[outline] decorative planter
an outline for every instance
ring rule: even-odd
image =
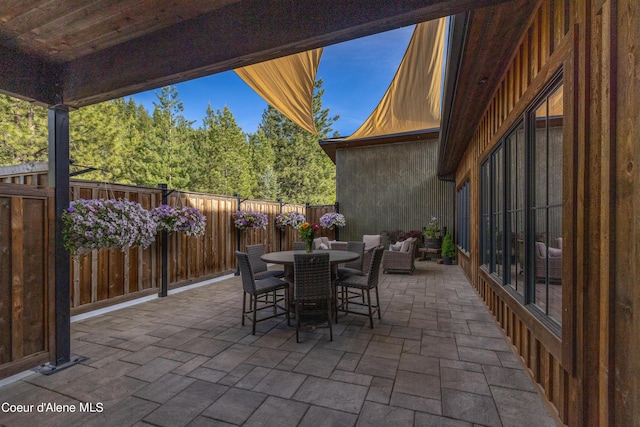
[[[452,258],[450,257],[443,257],[443,264],[446,265],[452,265]]]
[[[427,248],[433,249],[437,249],[441,248],[442,242],[442,238],[440,237],[436,238],[430,237],[424,237],[424,247]]]

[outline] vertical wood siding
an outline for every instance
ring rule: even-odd
[[[454,220],[455,187],[453,182],[439,180],[436,174],[438,157],[438,140],[433,140],[420,141],[348,149],[339,149],[336,154],[337,180],[337,194],[340,212],[346,216],[346,227],[340,231],[340,240],[354,240],[361,241],[364,234],[378,234],[384,230],[422,230],[427,224],[432,216],[436,216],[441,224],[453,232]]]
[[[504,134],[522,115],[524,111],[550,78],[560,67],[573,48],[573,41],[570,30],[571,0],[543,0],[532,18],[499,84],[458,167],[456,174],[456,184],[460,185],[470,177],[471,250],[468,255],[458,251],[459,263],[491,311],[527,367],[532,378],[540,387],[547,399],[557,410],[559,418],[566,424],[569,419],[569,405],[572,382],[568,371],[562,364],[561,340],[549,333],[516,301],[500,290],[501,286],[480,271],[480,164]]]

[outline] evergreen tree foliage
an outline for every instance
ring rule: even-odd
[[[0,165],[12,165],[32,162],[47,161],[48,155],[48,141],[47,112],[46,108],[40,107],[26,101],[0,94]]]
[[[122,154],[123,160],[123,174],[116,178],[118,182],[127,183],[143,186],[151,186],[155,187],[159,183],[150,173],[154,165],[147,162],[149,160],[147,151],[151,147],[150,142],[155,136],[152,119],[146,109],[141,105],[137,105],[135,101],[131,98],[125,100],[121,98],[114,101],[119,111],[118,115],[123,134]]]
[[[167,183],[170,188],[179,188],[184,189],[188,187],[189,179],[185,171],[189,155],[189,139],[192,122],[186,120],[182,114],[184,107],[175,86],[162,87],[160,92],[156,94],[158,101],[153,103],[155,107],[152,117],[153,127],[155,135],[149,140],[150,144],[146,147],[145,154],[154,168],[147,172],[159,183]]]
[[[332,204],[335,200],[335,166],[319,146],[318,140],[327,137],[337,116],[329,116],[329,109],[322,109],[322,81],[318,80],[313,101],[314,120],[319,134],[313,135],[296,125],[270,106],[264,111],[261,122],[255,133],[244,133],[227,107],[214,111],[209,104],[201,127],[195,128],[183,115],[184,107],[174,86],[164,87],[156,93],[157,99],[152,114],[131,98],[114,100],[70,111],[70,157],[73,162],[72,171],[93,168],[97,170],[79,175],[80,179],[114,182],[153,187],[165,182],[172,189],[206,192],[223,195],[239,194],[244,197],[269,200],[281,199],[287,202],[319,204]],[[48,157],[47,109],[22,100],[0,95],[0,165],[11,165],[36,161],[46,161]]]
[[[266,200],[275,200],[280,196],[281,192],[278,181],[278,177],[274,169],[275,155],[274,148],[272,143],[260,129],[257,133],[249,135],[249,141],[251,153],[252,167],[255,174],[254,184],[252,193],[254,198]]]
[[[335,201],[335,166],[318,144],[318,140],[327,137],[331,131],[331,127],[338,116],[330,117],[328,109],[322,109],[322,96],[324,92],[322,80],[318,80],[315,85],[316,91],[313,100],[314,122],[319,135],[311,134],[294,123],[270,106],[264,112],[259,129],[270,142],[275,155],[273,168],[276,174],[281,198],[295,203],[330,204]]]
[[[252,196],[252,184],[255,178],[252,166],[249,145],[242,130],[237,124],[230,110],[225,106],[222,111],[218,110],[214,112],[209,104],[204,121],[204,139],[201,145],[199,154],[204,162],[204,166],[208,173],[203,175],[206,186],[203,191],[227,195],[240,194],[248,197]]]
[[[115,102],[110,101],[88,106],[70,112],[69,121],[70,143],[70,158],[75,169],[95,168],[98,170],[82,174],[78,178],[82,179],[109,182],[117,181],[124,172],[124,165],[122,153],[124,140],[122,129],[119,125],[118,108]]]

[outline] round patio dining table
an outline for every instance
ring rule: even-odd
[[[307,252],[303,250],[299,250],[297,251],[283,251],[266,253],[261,256],[262,260],[268,263],[287,265],[293,266],[294,260],[294,254],[304,254]],[[330,264],[333,265],[353,261],[360,257],[359,253],[342,250],[325,250],[319,249],[312,252],[315,253],[329,253],[330,257]]]
[[[261,256],[261,259],[267,263],[280,264],[284,265],[285,279],[290,284],[290,295],[293,295],[294,273],[294,254],[305,254],[306,250],[297,250],[295,251],[283,251],[266,253]],[[344,263],[356,260],[361,256],[358,253],[350,251],[340,250],[325,250],[320,249],[312,251],[315,253],[329,253],[330,258],[329,260],[332,271],[332,280],[336,279],[338,265]]]

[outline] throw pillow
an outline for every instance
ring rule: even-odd
[[[406,240],[402,242],[402,246],[400,251],[403,252],[408,252],[411,245],[411,241],[407,239],[408,240]]]
[[[389,250],[391,251],[395,251],[399,252],[401,250],[402,246],[402,242],[398,242],[394,244],[392,244],[390,245]]]

